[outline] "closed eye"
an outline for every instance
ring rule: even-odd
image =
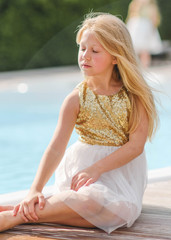
[[[81,51],[85,51],[87,49],[81,48]]]

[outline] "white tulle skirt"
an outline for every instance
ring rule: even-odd
[[[163,50],[162,42],[158,31],[152,24],[152,23],[149,19],[145,18],[137,17],[136,17],[129,19],[129,21],[127,23],[127,27],[129,31],[132,38],[133,44],[135,49],[137,53],[140,53],[145,50],[152,54],[158,54],[162,52]]]
[[[108,146],[91,145],[78,141],[66,150],[66,152],[61,162],[56,171],[55,179],[55,194],[61,194],[61,200],[68,206],[89,222],[108,233],[122,226],[130,227],[138,217],[140,214],[142,206],[142,199],[146,184],[147,174],[146,159],[144,153],[121,168],[115,169],[101,175],[101,177],[94,183],[88,186],[81,187],[77,192],[70,189],[72,177],[79,171],[91,166],[92,164],[110,154],[118,149],[118,147]]]

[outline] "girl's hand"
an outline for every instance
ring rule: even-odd
[[[30,192],[24,200],[20,203],[14,207],[13,212],[13,216],[16,216],[17,214],[21,214],[20,215],[25,222],[32,221],[34,222],[38,220],[38,216],[36,214],[35,209],[35,205],[38,204],[40,209],[43,209],[45,204],[45,199],[42,193],[40,192]]]
[[[94,169],[94,167],[92,166],[90,167],[89,167],[77,173],[73,178],[71,184],[71,189],[77,191],[83,186],[87,186],[97,181],[99,178],[101,174],[96,170],[98,169]]]

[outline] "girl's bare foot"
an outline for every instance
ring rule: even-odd
[[[6,211],[13,210],[14,207],[12,206],[0,206],[0,212]]]

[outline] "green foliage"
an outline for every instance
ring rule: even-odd
[[[170,26],[171,16],[171,1],[169,0],[158,0],[158,4],[160,9],[162,18],[161,25],[159,28],[159,29],[162,39],[171,40],[171,30]]]
[[[83,19],[83,16],[90,11],[96,11],[109,12],[113,14],[121,16],[123,20],[126,18],[128,5],[131,0],[14,0],[0,0],[0,71],[15,70],[19,69],[36,68],[73,64],[77,64],[77,47],[75,42],[76,28]],[[160,29],[162,35],[166,38],[170,36],[166,30]],[[163,4],[163,2],[167,2],[171,0],[159,0],[168,12],[167,4]],[[163,19],[164,23],[166,21],[164,17]]]

